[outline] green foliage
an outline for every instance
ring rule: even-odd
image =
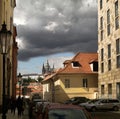
[[[44,79],[43,78],[39,76],[37,79],[39,83],[40,82]]]
[[[30,84],[31,83],[37,82],[36,81],[36,80],[30,77],[26,78],[21,78],[23,79],[19,82],[23,85],[27,85],[26,86]],[[42,77],[38,77],[37,80],[39,83],[44,79]]]

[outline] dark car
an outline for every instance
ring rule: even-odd
[[[75,105],[58,104],[49,104],[51,105],[47,105],[42,115],[42,119],[93,119],[96,117],[92,117],[90,113],[85,110],[86,109],[79,106]]]
[[[85,97],[72,97],[74,98],[70,98],[70,99],[65,101],[65,104],[72,104],[76,105],[82,103],[89,101],[91,99],[89,99]]]

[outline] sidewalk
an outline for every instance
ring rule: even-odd
[[[24,115],[23,115],[20,117],[18,117],[17,113],[17,109],[14,116],[14,114],[11,114],[11,111],[9,109],[8,112],[6,115],[6,119],[29,119],[28,114],[28,112],[27,107],[24,111]],[[2,114],[0,114],[0,119],[2,119]]]

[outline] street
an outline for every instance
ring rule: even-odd
[[[91,112],[94,117],[95,115],[96,119],[120,119],[120,111],[99,111],[95,112]]]
[[[20,117],[18,117],[17,109],[16,108],[15,115],[12,113],[11,114],[11,110],[8,110],[7,114],[6,112],[6,119],[29,119],[28,112],[28,108],[26,108],[23,115]],[[0,113],[0,119],[2,119],[2,113]]]

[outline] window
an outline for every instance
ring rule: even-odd
[[[100,35],[102,41],[103,39],[103,30],[101,30]]]
[[[111,59],[109,59],[108,62],[108,71],[112,70],[111,69]]]
[[[116,56],[117,64],[117,68],[120,68],[120,39],[117,39],[116,42]]]
[[[100,20],[100,28],[102,31],[103,27],[103,17],[101,17]]]
[[[88,86],[88,81],[85,77],[85,79],[83,79],[83,87],[87,88]]]
[[[100,31],[101,29],[100,34],[101,38],[99,39],[103,40],[103,17],[101,17],[100,20]]]
[[[116,1],[115,4],[115,28],[118,29],[119,27],[119,18],[118,5],[118,1]]]
[[[100,0],[100,9],[102,9],[103,5],[102,7],[103,3],[102,2],[104,1]]]
[[[104,49],[102,47],[101,52],[101,61],[103,61],[104,57]]]
[[[109,44],[108,47],[108,71],[112,70],[111,69],[111,44]]]
[[[93,71],[98,71],[98,62],[93,62]]]
[[[118,29],[119,27],[119,17],[116,17],[115,20],[115,28]]]
[[[110,24],[108,24],[107,27],[107,34],[109,37],[110,33]]]
[[[108,94],[111,95],[112,93],[112,84],[108,84]]]
[[[107,13],[107,35],[110,35],[110,10],[108,10]]]
[[[116,90],[117,98],[119,98],[120,100],[120,82],[119,82],[117,83],[116,84]]]
[[[101,85],[101,94],[104,95],[104,85]]]
[[[120,54],[120,39],[117,39],[116,42],[116,54]]]
[[[80,65],[78,61],[73,61],[73,67],[80,67]]]
[[[65,79],[65,88],[70,88],[70,80],[69,79]]]
[[[101,73],[105,72],[104,71],[104,63],[101,63]]]
[[[110,22],[110,9],[108,9],[107,12],[107,24],[111,23]]]
[[[109,44],[108,47],[108,58],[111,58],[111,44]]]
[[[104,62],[103,64],[104,56],[104,49],[102,47],[101,52],[101,73],[105,72],[104,71]]]
[[[115,4],[115,16],[118,16],[118,1],[116,1]]]
[[[117,57],[117,68],[120,68],[120,55],[118,56]]]

